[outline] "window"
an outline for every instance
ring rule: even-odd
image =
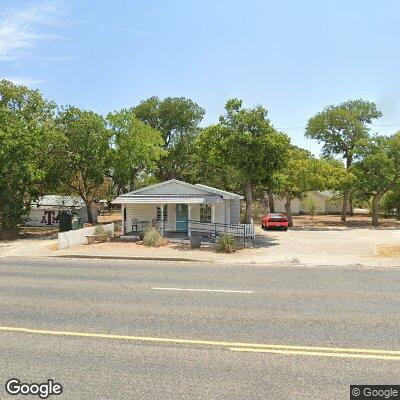
[[[168,217],[168,209],[167,205],[164,205],[163,216],[163,221],[167,221]],[[159,205],[157,208],[157,221],[161,221],[161,208]]]
[[[211,206],[206,204],[201,204],[200,207],[200,222],[206,222],[210,223],[211,221],[211,216],[212,212],[211,210]]]

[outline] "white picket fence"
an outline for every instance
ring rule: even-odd
[[[253,241],[255,238],[255,226],[252,222],[251,224],[244,224],[245,228],[245,237],[251,238]]]
[[[238,224],[232,225],[232,224],[228,226],[216,226],[216,233],[218,234],[225,233],[233,236],[254,239],[255,237],[255,229],[254,224]]]

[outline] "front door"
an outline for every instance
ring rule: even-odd
[[[188,205],[186,204],[176,204],[176,231],[179,232],[187,232],[188,228]]]

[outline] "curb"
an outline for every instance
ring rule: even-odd
[[[123,256],[113,256],[101,255],[97,256],[85,255],[59,255],[57,256],[52,256],[50,257],[59,258],[84,259],[92,259],[127,260],[150,261],[166,261],[187,262],[191,262],[208,263],[212,261],[207,260],[190,259],[186,258],[170,257],[145,257]]]

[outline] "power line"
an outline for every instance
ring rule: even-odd
[[[375,127],[400,127],[400,124],[373,124],[371,125],[368,126]],[[303,126],[299,126],[295,127],[279,127],[276,129],[281,130],[300,129],[304,129],[307,127]]]

